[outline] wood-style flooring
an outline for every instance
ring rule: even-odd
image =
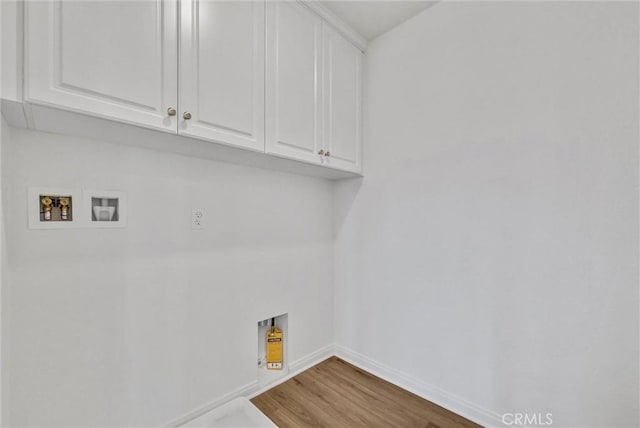
[[[250,400],[276,424],[281,428],[294,427],[409,427],[432,428],[479,427],[479,425],[362,370],[336,357],[332,357],[256,397]]]

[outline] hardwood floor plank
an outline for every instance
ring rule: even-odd
[[[341,367],[330,367],[333,365],[331,361],[324,368],[329,370],[323,370],[324,381],[340,392],[348,410],[358,409],[363,411],[362,419],[367,421],[367,426],[390,425],[397,425],[401,423],[404,426],[422,426],[420,415],[413,414],[405,409],[394,409],[390,412],[388,408],[389,402],[385,399],[384,395],[353,378],[349,376],[346,376],[345,369]],[[400,410],[403,414],[402,415],[396,410]]]
[[[332,357],[256,397],[251,400],[255,405],[281,428],[316,427],[338,428],[358,427],[459,428],[475,428],[479,425],[356,367],[336,357]]]

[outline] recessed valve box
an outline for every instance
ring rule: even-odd
[[[69,222],[73,221],[73,204],[74,200],[72,195],[52,194],[39,194],[39,213],[41,222]]]
[[[258,381],[260,385],[265,385],[287,375],[289,371],[288,366],[288,355],[287,350],[290,339],[288,335],[288,313],[272,316],[258,322]]]
[[[81,191],[77,189],[61,188],[28,187],[28,223],[30,229],[57,229],[74,228],[78,227],[78,221],[82,213]]]

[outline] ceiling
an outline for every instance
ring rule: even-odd
[[[425,0],[420,1],[394,0],[320,0],[323,5],[368,40],[371,40],[412,17],[438,2]]]

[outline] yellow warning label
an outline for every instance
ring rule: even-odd
[[[274,326],[267,332],[266,343],[267,350],[266,351],[267,369],[279,370],[283,368],[283,332],[275,326]]]

